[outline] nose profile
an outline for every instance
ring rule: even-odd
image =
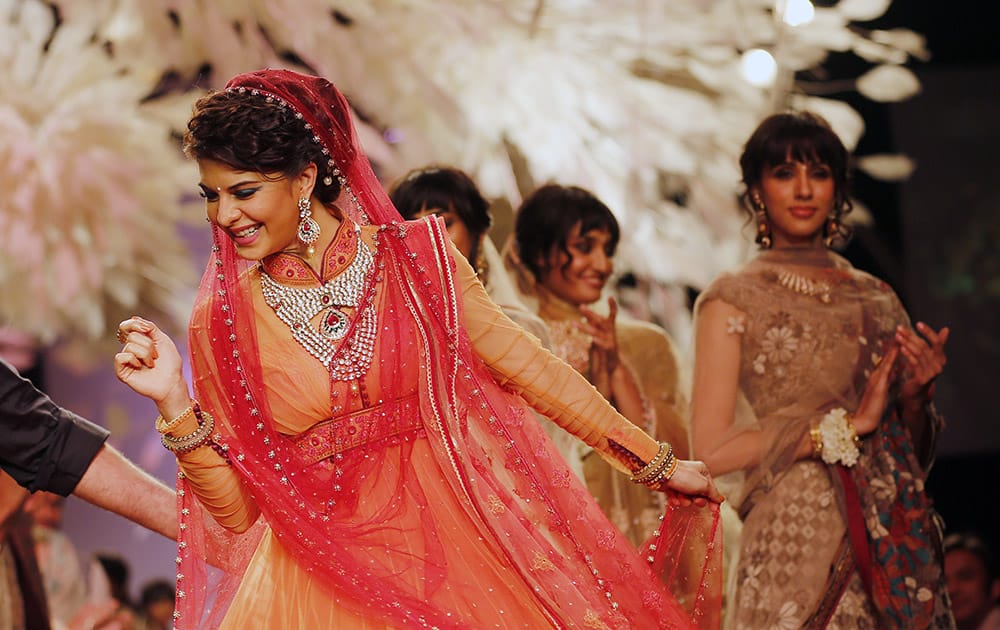
[[[222,226],[229,226],[234,225],[239,218],[241,214],[238,200],[229,195],[221,195],[218,202],[217,222]]]
[[[597,247],[593,249],[592,262],[594,268],[604,273],[609,274],[612,272],[613,268],[612,258],[605,252],[603,248]]]
[[[796,173],[796,185],[795,192],[797,197],[805,199],[812,197],[812,182],[809,175],[808,167],[804,164],[799,164],[797,164]]]

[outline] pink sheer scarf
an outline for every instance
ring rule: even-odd
[[[379,320],[399,344],[395,367],[380,374],[384,391],[405,391],[401,377],[417,372],[420,410],[426,437],[448,485],[488,546],[509,565],[512,577],[528,584],[554,627],[667,628],[716,625],[719,587],[717,510],[686,508],[672,501],[659,536],[639,554],[610,523],[569,470],[519,397],[499,386],[475,353],[461,324],[463,316],[443,227],[436,221],[401,223],[358,143],[345,98],[326,80],[282,70],[266,70],[234,77],[226,87],[291,108],[330,155],[330,169],[343,183],[342,209],[355,222],[380,224],[377,273],[390,280],[382,283],[382,310],[404,315]],[[359,521],[356,489],[378,472],[379,456],[394,457],[393,470],[409,470],[411,448],[404,446],[365,458],[346,453],[332,457],[335,477],[313,474],[288,437],[277,433],[264,389],[247,261],[238,258],[229,239],[216,228],[212,255],[202,281],[192,321],[191,349],[196,398],[219,422],[218,449],[240,474],[263,516],[249,533],[239,536],[222,533],[203,517],[185,478],[179,480],[182,533],[178,556],[178,628],[218,627],[265,527],[269,527],[283,547],[347,609],[399,627],[466,628],[448,611],[437,608],[425,595],[446,581],[464,578],[450,574],[440,549],[449,542],[432,530],[422,534],[422,555],[413,555],[407,571],[382,565],[386,529],[393,527],[393,503],[367,510],[373,515]],[[705,565],[677,568],[670,559],[689,545],[705,546]],[[405,478],[400,473],[396,489],[418,505],[433,509]],[[418,587],[405,576],[413,571],[423,576]],[[675,597],[658,575],[683,592]],[[372,299],[375,282],[369,282],[366,299]],[[222,569],[208,569],[206,558]]]

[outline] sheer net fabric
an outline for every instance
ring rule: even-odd
[[[596,449],[607,453],[609,438],[647,457],[655,443],[612,411],[591,389],[492,304],[467,263],[454,251],[440,222],[397,223],[398,218],[356,142],[353,128],[333,110],[347,111],[343,97],[326,81],[285,71],[263,71],[233,78],[229,86],[282,102],[301,114],[329,153],[345,186],[342,208],[349,215],[335,239],[364,238],[377,253],[359,310],[370,300],[378,312],[378,332],[371,369],[359,380],[338,381],[298,345],[260,297],[258,269],[235,255],[232,245],[218,230],[191,321],[190,341],[196,398],[219,422],[219,452],[203,448],[180,459],[182,537],[179,554],[178,628],[266,627],[572,627],[621,628],[692,627],[705,600],[701,582],[681,581],[691,591],[679,602],[653,572],[658,565],[639,555],[605,518],[530,415],[524,399]],[[196,497],[234,535],[205,527],[195,504]],[[689,528],[664,541],[661,547],[699,544]],[[328,456],[316,458],[328,426],[334,426]],[[224,570],[206,570],[204,559],[211,558]],[[358,318],[352,317],[344,340],[350,340]],[[342,342],[337,353],[352,353],[351,343]],[[371,441],[358,436],[374,426]],[[354,232],[351,219],[367,227]]]
[[[644,414],[642,418],[629,418],[658,440],[670,442],[678,458],[689,459],[690,451],[686,398],[681,390],[681,371],[677,353],[671,338],[659,326],[634,320],[620,313],[616,320],[616,333],[620,359],[630,372],[643,400]],[[609,468],[606,461],[577,440],[567,440],[556,434],[553,438],[570,467],[578,468],[590,491],[611,521],[637,546],[643,544],[656,529],[666,506],[665,495],[632,483]],[[504,254],[504,264],[513,278],[522,301],[537,312],[548,328],[552,351],[589,380],[591,337],[578,329],[577,324],[583,319],[577,308],[539,287],[533,273],[520,261],[513,243],[507,243]]]
[[[905,425],[892,403],[878,430],[863,440],[861,460],[853,469],[825,465],[817,460],[795,461],[795,450],[812,423],[836,406],[855,411],[869,376],[891,341],[896,326],[910,323],[894,292],[883,282],[853,268],[843,258],[829,251],[773,250],[764,253],[735,273],[722,275],[698,298],[695,317],[710,302],[722,301],[731,307],[725,332],[740,336],[739,403],[731,440],[750,430],[765,434],[760,464],[731,476],[729,494],[743,519],[742,546],[735,578],[737,589],[732,605],[732,627],[830,627],[847,628],[888,627],[911,628],[951,627],[941,569],[939,527],[923,485],[930,460],[921,454],[930,453],[941,422],[931,408],[911,426]],[[856,539],[847,534],[850,522],[855,524]]]

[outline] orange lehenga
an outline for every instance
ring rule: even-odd
[[[328,513],[349,535],[366,562],[378,565],[377,575],[388,575],[460,628],[626,627],[688,627],[689,618],[654,578],[646,562],[600,513],[539,427],[515,402],[505,409],[510,423],[530,436],[530,450],[563,497],[540,512],[519,509],[537,499],[530,488],[508,487],[482,493],[482,506],[475,491],[456,491],[455,477],[462,464],[442,457],[435,446],[439,409],[424,386],[427,376],[421,361],[401,358],[428,356],[417,304],[401,298],[388,270],[391,258],[405,251],[386,246],[407,228],[425,237],[441,228],[430,220],[386,229],[344,222],[324,256],[323,281],[334,278],[352,264],[359,237],[372,250],[383,250],[373,283],[372,304],[379,318],[369,369],[359,378],[338,380],[296,340],[261,295],[260,268],[291,286],[317,285],[319,281],[298,257],[279,254],[243,274],[251,297],[261,379],[277,433],[286,438],[303,463],[302,471],[333,490]],[[364,601],[321,582],[258,516],[259,498],[239,473],[232,453],[204,448],[179,456],[179,466],[189,487],[222,526],[260,541],[246,567],[232,570],[238,584],[220,628],[386,628],[412,622],[387,619],[379,610],[382,603]],[[648,453],[656,443],[611,410],[591,386],[517,327],[490,301],[470,266],[446,244],[451,254],[438,271],[446,277],[452,264],[468,339],[492,377],[597,450],[606,454],[609,437],[634,452]],[[213,335],[201,303],[192,318],[191,341],[196,388],[201,406],[221,415],[231,394],[220,382],[218,357],[209,352]],[[452,456],[473,461],[473,467],[513,468],[520,462],[510,458],[514,446],[476,449],[476,440],[468,439]],[[512,512],[531,535],[513,550],[498,536]],[[579,559],[570,556],[583,544],[614,558],[616,576],[597,573],[609,564],[607,558],[588,566],[590,550]],[[486,376],[475,366],[460,366],[463,381],[478,381]],[[461,412],[470,415],[487,403],[458,399]],[[601,591],[596,608],[587,581]],[[192,426],[170,428],[176,435],[192,431]],[[515,474],[506,480],[515,486],[525,479]],[[471,420],[462,430],[476,432]],[[544,523],[542,517],[570,522]],[[472,387],[466,396],[481,395]]]
[[[341,180],[341,225],[319,260],[319,274],[294,255],[278,253],[257,264],[240,258],[228,236],[213,226],[213,246],[188,328],[194,389],[200,408],[176,425],[158,427],[178,437],[215,418],[210,446],[179,454],[179,514],[176,628],[509,628],[688,628],[716,622],[710,583],[715,577],[717,509],[690,510],[670,501],[657,539],[640,555],[603,514],[535,420],[531,409],[553,419],[624,473],[656,456],[658,443],[618,414],[577,372],[543,348],[492,303],[469,265],[453,248],[440,219],[401,222],[361,149],[345,97],[327,80],[286,70],[266,69],[232,78],[226,91],[295,114],[329,158],[327,172]],[[705,571],[678,570],[673,558],[701,544]]]

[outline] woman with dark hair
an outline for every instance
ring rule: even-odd
[[[477,276],[491,298],[514,322],[537,337],[545,346],[549,346],[547,329],[541,319],[529,311],[519,299],[513,284],[500,263],[499,255],[488,234],[492,221],[488,203],[470,177],[460,169],[444,166],[428,166],[410,171],[390,188],[390,199],[405,220],[413,220],[435,215],[441,218],[456,249],[473,265]]]
[[[404,219],[411,220],[430,215],[440,216],[443,220],[451,238],[457,248],[473,266],[481,278],[485,269],[482,245],[493,220],[489,212],[489,204],[468,175],[459,169],[442,166],[429,166],[410,171],[390,189],[390,198]]]
[[[653,435],[674,445],[675,452],[685,457],[688,451],[688,435],[678,388],[679,370],[672,342],[663,330],[652,324],[619,318],[614,298],[608,298],[608,315],[599,314],[593,307],[600,300],[613,271],[613,257],[621,237],[618,223],[610,209],[590,192],[577,186],[543,185],[526,198],[516,213],[514,237],[506,258],[522,290],[548,328],[553,351],[581,373],[623,415]],[[626,483],[579,441],[564,441],[558,444],[571,466],[580,466],[590,491],[614,523],[638,546],[655,529],[662,506],[662,495]]]
[[[737,271],[721,275],[699,296],[695,308],[695,356],[692,414],[693,453],[705,460],[715,475],[729,474],[736,488],[728,490],[743,521],[740,555],[727,615],[735,628],[953,628],[942,572],[940,528],[923,485],[942,423],[933,406],[934,381],[944,367],[948,328],[937,331],[920,322],[914,331],[900,302],[887,284],[855,268],[829,248],[848,234],[842,221],[848,210],[848,152],[827,122],[812,113],[777,113],[763,121],[747,141],[741,159],[745,204],[754,218],[761,254]]]
[[[327,80],[286,70],[266,70],[234,76],[224,90],[198,99],[185,136],[185,152],[197,162],[214,244],[188,329],[195,399],[191,397],[174,344],[154,323],[135,317],[119,324],[123,349],[114,359],[119,379],[157,404],[163,445],[176,455],[180,472],[177,628],[279,628],[692,627],[703,605],[700,579],[684,600],[688,613],[654,572],[671,566],[660,546],[697,543],[701,536],[665,527],[656,549],[641,557],[606,519],[533,420],[525,401],[606,456],[637,482],[720,501],[702,463],[684,461],[617,413],[588,384],[497,309],[436,218],[403,223],[361,149],[345,97]],[[197,502],[232,534],[217,545],[223,573],[207,573],[205,525]]]

